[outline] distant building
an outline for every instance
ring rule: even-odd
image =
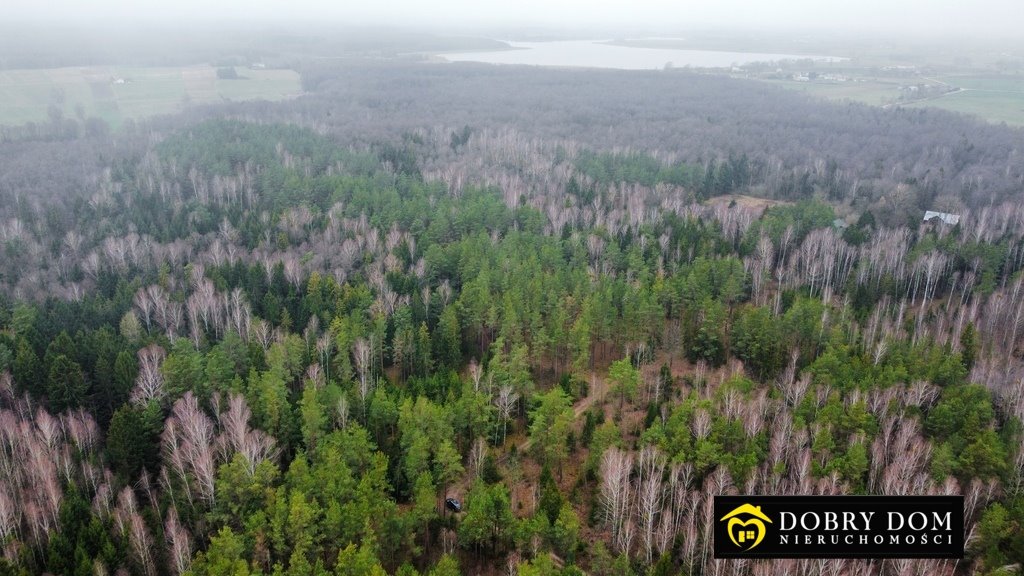
[[[960,215],[934,211],[926,211],[923,218],[923,222],[929,222],[937,218],[944,223],[953,226],[957,225],[960,219]]]

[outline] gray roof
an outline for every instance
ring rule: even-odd
[[[940,219],[943,223],[955,226],[960,221],[960,215],[941,212],[933,211],[926,211],[923,218],[923,221],[930,221],[936,218]]]

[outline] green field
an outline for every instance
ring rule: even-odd
[[[991,122],[1006,122],[1007,124],[1024,126],[1024,92],[1017,94],[967,90],[933,100],[912,104],[911,107],[934,107],[974,115]]]
[[[849,100],[874,105],[883,105],[892,103],[899,94],[899,81],[893,80],[873,80],[838,82],[834,83],[816,82],[800,82],[789,80],[767,80],[767,82],[781,86],[788,89],[804,92],[814,96],[838,100]]]
[[[816,96],[837,100],[849,100],[874,105],[895,105],[918,108],[931,107],[970,114],[991,122],[1005,122],[1011,125],[1024,126],[1024,76],[996,75],[945,75],[936,77],[876,78],[862,78],[841,83],[811,82],[799,82],[791,80],[764,80],[770,83]],[[906,85],[947,83],[963,90],[916,102],[899,102],[900,86]]]
[[[300,90],[299,75],[291,70],[257,70],[237,68],[239,79],[229,80],[218,79],[215,68],[207,66],[139,68],[97,67],[0,71],[0,124],[16,125],[47,120],[51,106],[55,106],[66,118],[99,117],[115,127],[125,120],[178,111],[187,105],[233,100],[265,99],[278,100],[299,94]]]
[[[930,106],[974,115],[992,122],[1005,122],[1012,125],[1024,125],[1024,77],[1018,76],[947,76],[939,79],[964,90],[938,98],[909,105],[915,107]]]

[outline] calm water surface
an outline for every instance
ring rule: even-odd
[[[606,68],[639,70],[672,67],[718,68],[736,66],[758,62],[774,62],[784,60],[812,59],[818,61],[840,61],[844,58],[823,56],[696,50],[668,49],[621,46],[607,44],[602,41],[553,41],[549,42],[507,42],[513,50],[444,54],[448,61],[467,61],[502,64]]]

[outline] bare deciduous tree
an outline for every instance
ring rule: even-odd
[[[131,402],[142,407],[152,401],[161,402],[165,395],[163,375],[161,369],[166,353],[163,348],[155,344],[150,345],[138,351],[138,374],[136,378],[135,385],[131,393]]]

